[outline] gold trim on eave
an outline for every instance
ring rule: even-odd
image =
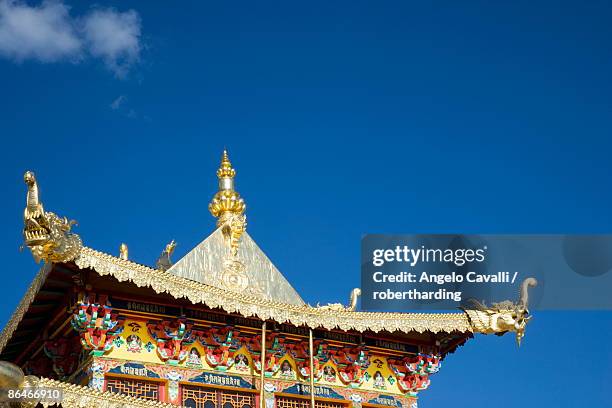
[[[220,308],[229,313],[238,313],[245,317],[255,316],[263,320],[269,319],[281,323],[287,322],[297,326],[305,325],[314,329],[318,328],[333,329],[379,332],[385,330],[389,332],[400,331],[405,333],[414,332],[422,333],[428,331],[435,333],[442,332],[473,332],[466,313],[406,313],[360,312],[345,310],[332,310],[312,307],[307,305],[293,305],[264,299],[242,293],[237,293],[190,280],[115,257],[83,246],[79,256],[74,261],[79,268],[91,268],[100,275],[109,275],[121,282],[130,281],[140,287],[150,287],[157,293],[167,293],[176,299],[185,298],[194,304],[201,303],[211,308]]]

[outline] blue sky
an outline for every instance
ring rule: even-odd
[[[249,232],[309,303],[343,301],[351,288],[359,285],[359,246],[362,233],[599,233],[612,231],[611,153],[612,149],[612,7],[606,2],[451,2],[186,2],[170,7],[166,2],[18,3],[0,0],[0,129],[4,154],[0,166],[3,273],[1,321],[6,322],[37,269],[28,252],[19,252],[25,191],[21,176],[26,169],[36,170],[46,208],[79,221],[78,231],[88,246],[116,254],[119,242],[128,242],[132,259],[151,265],[167,241],[177,239],[176,259],[208,235],[215,226],[206,206],[216,187],[215,173],[223,146],[228,148],[238,173],[237,186],[246,201]],[[512,337],[480,336],[447,358],[420,400],[421,406],[536,407],[544,402],[557,407],[606,406],[611,402],[603,387],[611,381],[611,312],[568,312],[537,312],[520,350]]]

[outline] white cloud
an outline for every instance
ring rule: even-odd
[[[69,15],[69,8],[61,2],[44,1],[39,7],[31,7],[25,4],[9,0],[0,0],[0,54],[20,62],[27,59],[35,59],[45,62],[52,62],[64,59],[74,59],[78,57],[81,51],[81,42],[75,30]]]
[[[131,119],[137,119],[141,118],[150,122],[150,118],[146,116],[142,116],[135,110],[129,106],[128,101],[128,97],[125,95],[120,95],[112,101],[109,106],[111,110],[116,112],[121,115]]]
[[[19,62],[27,60],[36,60],[45,63],[63,61],[77,63],[88,57],[99,58],[118,77],[124,77],[134,63],[139,61],[142,47],[141,42],[141,22],[138,13],[133,10],[122,12],[111,9],[96,9],[82,16],[74,17],[70,15],[70,7],[60,0],[46,0],[37,6],[31,6],[20,0],[0,0],[0,56]]]
[[[121,108],[125,103],[127,101],[127,97],[124,95],[120,95],[110,104],[110,108],[113,110],[117,110]]]
[[[95,10],[84,18],[83,31],[86,42],[92,55],[103,59],[106,64],[116,75],[121,77],[125,75],[131,65],[139,60],[141,48],[140,41],[141,30],[140,17],[135,11],[131,10],[121,13],[111,9],[106,10]]]

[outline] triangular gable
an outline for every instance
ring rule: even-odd
[[[304,305],[303,301],[297,292],[254,241],[245,231],[241,238],[237,258],[240,263],[230,262],[231,258],[228,244],[221,228],[219,228],[173,265],[168,271],[178,276],[212,286],[280,302],[297,305]]]

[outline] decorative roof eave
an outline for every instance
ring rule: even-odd
[[[474,332],[467,314],[463,312],[438,314],[434,313],[385,313],[361,312],[316,308],[306,305],[300,306],[277,302],[224,290],[126,260],[86,247],[82,247],[78,256],[74,261],[79,268],[90,268],[102,276],[111,276],[121,282],[126,281],[132,282],[140,287],[150,287],[157,293],[166,293],[177,299],[184,298],[195,304],[201,303],[213,308],[219,307],[229,313],[238,313],[246,317],[256,316],[261,319],[269,319],[281,323],[288,322],[297,326],[304,325],[314,328],[353,330],[361,332],[368,330],[379,332],[383,330],[405,332],[444,332],[449,333],[453,332],[470,333]],[[0,353],[3,351],[45,281],[48,274],[51,270],[52,263],[45,263],[36,275],[29,288],[0,334]]]
[[[102,392],[89,387],[67,383],[47,378],[40,378],[37,382],[37,387],[52,389],[60,389],[62,392],[62,402],[58,405],[64,408],[89,408],[91,407],[104,408],[176,408],[176,405],[157,401],[152,401],[120,394],[109,392]],[[58,406],[54,403],[50,402],[40,402],[43,407]]]
[[[534,278],[528,278],[522,283],[519,303],[507,301],[487,306],[483,304],[463,312],[438,314],[424,313],[378,313],[353,311],[355,301],[347,308],[335,304],[322,307],[288,303],[215,287],[160,270],[153,269],[127,260],[127,247],[122,248],[122,259],[83,246],[81,238],[70,230],[74,222],[45,211],[39,199],[37,180],[32,172],[26,172],[24,178],[28,191],[24,216],[24,237],[36,260],[45,259],[46,265],[38,274],[17,309],[0,335],[0,353],[4,349],[43,284],[52,264],[74,262],[79,268],[91,268],[100,275],[109,275],[121,282],[130,281],[140,287],[149,287],[158,293],[167,293],[177,299],[184,298],[195,304],[201,303],[213,308],[220,308],[230,313],[238,313],[246,317],[255,316],[263,320],[271,319],[280,323],[288,322],[297,326],[305,325],[312,328],[370,331],[430,332],[502,334],[515,331],[518,345],[524,335],[526,325],[531,318],[528,309],[528,289],[538,284]],[[223,222],[220,226],[229,227],[232,240],[232,253],[235,258],[239,239],[245,228],[244,203],[233,189],[233,178],[235,173],[225,151],[219,172],[221,196],[216,195],[211,204],[211,212]]]
[[[220,308],[229,313],[238,313],[245,317],[255,316],[261,319],[269,319],[281,323],[290,323],[298,326],[305,325],[312,328],[334,329],[379,332],[383,330],[391,332],[398,331],[406,333],[413,332],[423,333],[427,331],[435,333],[442,332],[450,332],[472,333],[473,329],[466,313],[398,313],[358,312],[346,310],[332,310],[312,307],[307,305],[293,305],[264,299],[249,295],[232,292],[183,278],[170,273],[161,271],[88,248],[84,246],[74,261],[79,268],[90,268],[102,276],[109,275],[121,282],[130,281],[140,287],[150,287],[157,293],[167,293],[176,299],[185,298],[194,304],[201,303],[213,308]]]
[[[47,276],[51,269],[51,264],[45,263],[40,269],[30,285],[30,286],[21,300],[17,307],[0,334],[0,354],[4,349],[8,341],[12,336],[32,302],[42,286]]]

